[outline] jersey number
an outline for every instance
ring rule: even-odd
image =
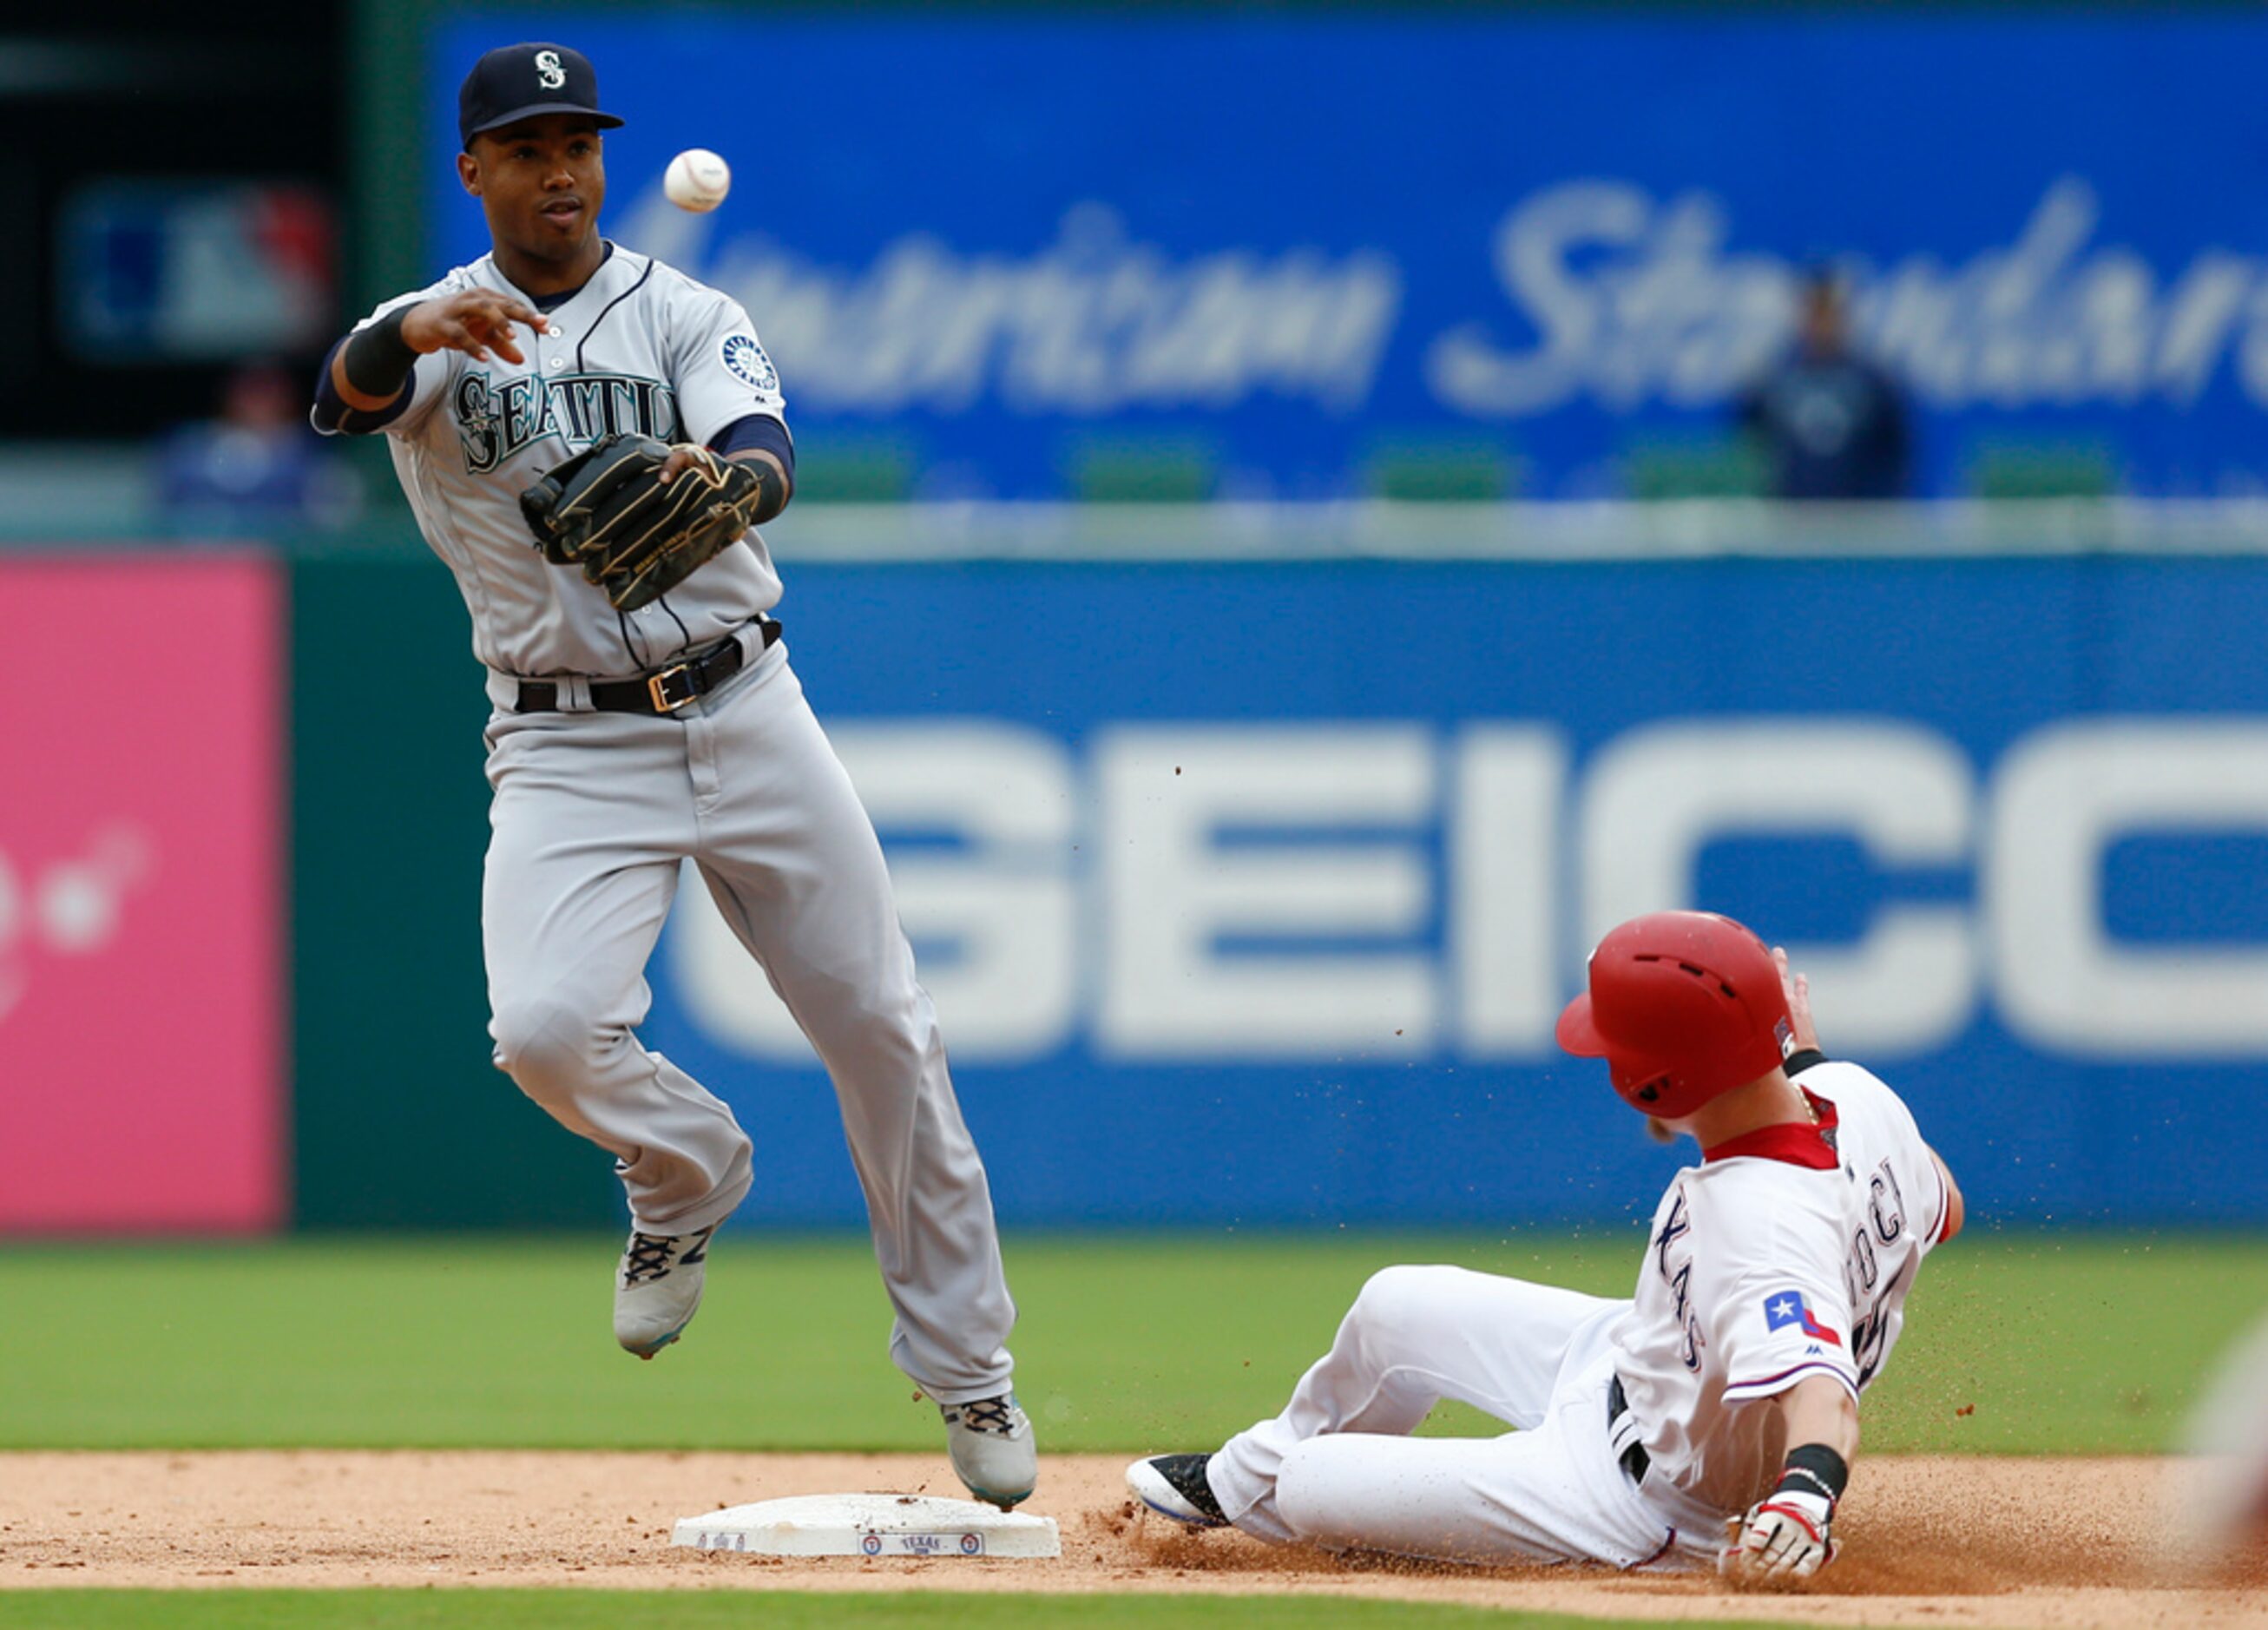
[[[1884,1160],[1869,1179],[1868,1222],[1854,1234],[1845,1268],[1846,1289],[1853,1309],[1866,1304],[1870,1294],[1876,1292],[1881,1269],[1876,1246],[1890,1246],[1904,1235],[1906,1226],[1902,1193],[1889,1161]],[[1852,1331],[1852,1355],[1859,1368],[1859,1384],[1863,1389],[1879,1366],[1888,1332],[1888,1309],[1911,1277],[1911,1262],[1889,1286],[1882,1288]]]

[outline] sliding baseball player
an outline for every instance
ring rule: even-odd
[[[1717,1568],[1738,1586],[1779,1586],[1806,1579],[1834,1557],[1833,1523],[1859,1439],[1859,1402],[1897,1344],[1906,1297],[1926,1255],[1962,1227],[1961,1194],[1896,1093],[1865,1069],[1818,1052],[1805,981],[1747,929],[1722,916],[1671,911],[1634,919],[1605,936],[1557,1031],[1568,1052],[1605,1058],[1615,1092],[1662,1131],[1695,1139],[1702,1159],[1676,1176],[1656,1209],[1632,1296],[1615,1300],[1445,1266],[1393,1266],[1373,1276],[1285,1407],[1211,1453],[1156,1456],[1128,1469],[1130,1487],[1152,1509],[1191,1526],[1232,1525],[1264,1539],[1472,1563],[1596,1561],[1619,1567]],[[1519,1429],[1491,1440],[1420,1439],[1409,1435],[1443,1397],[1470,1404]]]

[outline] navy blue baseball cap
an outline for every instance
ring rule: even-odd
[[[460,138],[468,147],[473,136],[535,115],[559,113],[585,114],[601,129],[620,127],[623,120],[599,110],[596,73],[588,58],[570,48],[546,42],[527,42],[496,48],[482,55],[465,78],[460,91]]]

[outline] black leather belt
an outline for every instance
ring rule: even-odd
[[[1633,1485],[1641,1484],[1650,1466],[1650,1456],[1642,1442],[1634,1441],[1618,1457],[1618,1464]],[[1610,1438],[1613,1434],[1615,1425],[1629,1410],[1626,1396],[1618,1375],[1610,1375],[1607,1395],[1607,1419]]]
[[[635,678],[615,681],[593,680],[588,687],[593,711],[655,715],[668,715],[722,685],[742,668],[745,659],[741,638],[737,634],[683,661]],[[560,711],[560,684],[551,681],[520,680],[513,709],[518,713]],[[762,649],[768,648],[780,637],[780,623],[768,617],[758,619]]]

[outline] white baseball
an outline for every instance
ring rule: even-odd
[[[669,163],[664,177],[664,193],[671,203],[688,211],[703,212],[715,209],[726,196],[732,181],[728,164],[714,151],[696,148],[679,152]]]

